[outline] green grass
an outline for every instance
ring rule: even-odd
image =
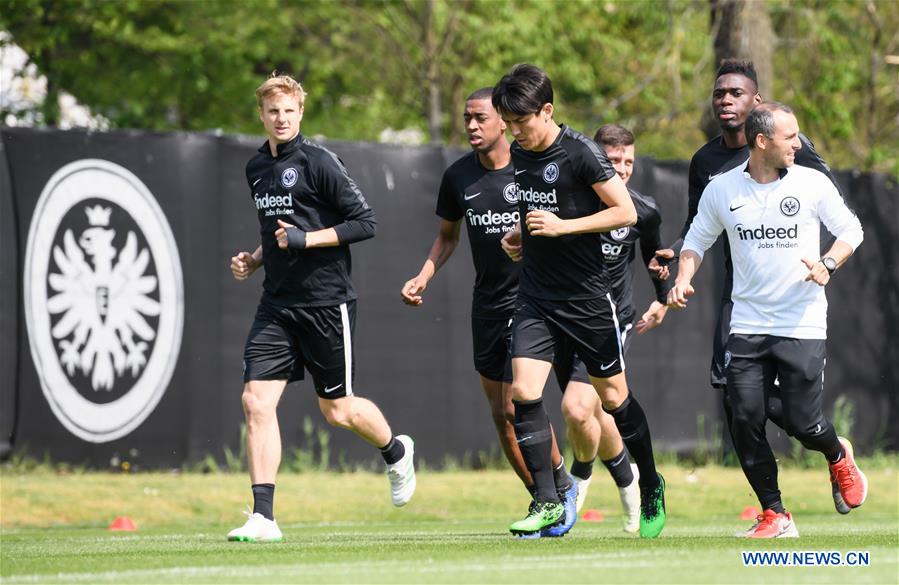
[[[1,473],[0,490],[0,580],[4,583],[268,583],[272,582],[401,583],[897,583],[899,579],[897,477],[894,464],[868,471],[871,488],[866,506],[845,517],[834,513],[825,467],[782,470],[781,487],[803,537],[758,543],[734,538],[733,533],[750,525],[738,517],[744,506],[755,504],[740,470],[712,467],[690,470],[670,465],[662,468],[668,482],[669,523],[659,540],[643,541],[622,533],[616,491],[602,469],[598,469],[586,506],[603,511],[605,522],[579,522],[566,538],[518,541],[505,532],[509,523],[524,514],[528,499],[511,472],[424,472],[419,475],[419,492],[404,510],[391,507],[385,477],[367,473],[282,475],[276,494],[276,512],[287,541],[279,544],[226,543],[224,534],[243,521],[238,510],[250,499],[246,476],[229,474],[107,474]],[[872,564],[866,567],[742,567],[742,550],[786,550],[869,551]],[[120,514],[130,515],[140,527],[135,533],[110,533],[105,526]]]

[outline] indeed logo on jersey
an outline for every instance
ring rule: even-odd
[[[518,211],[506,212],[497,212],[489,210],[483,213],[478,213],[469,208],[467,212],[468,221],[472,227],[485,227],[485,233],[489,234],[494,233],[503,233],[514,230],[520,222],[520,216]]]
[[[799,245],[797,241],[798,237],[798,224],[795,224],[791,227],[770,227],[763,224],[757,227],[748,227],[741,224],[736,224],[735,229],[740,240],[750,242],[759,241],[758,249],[777,248],[795,248]]]
[[[264,211],[264,216],[289,215],[293,213],[293,203],[292,194],[282,195],[271,195],[267,193],[261,197],[256,193],[254,193],[254,198],[257,210]]]
[[[519,198],[527,204],[528,210],[540,209],[554,212],[559,210],[557,205],[558,201],[555,187],[550,192],[543,192],[530,188],[523,190],[519,187],[518,192]]]
[[[603,242],[601,248],[605,260],[608,261],[617,260],[622,253],[624,248],[624,244],[614,244],[606,242]]]

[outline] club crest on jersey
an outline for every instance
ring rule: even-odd
[[[517,203],[519,199],[517,188],[517,184],[515,182],[511,182],[504,187],[503,192],[503,196],[505,200],[509,203]]]
[[[298,177],[298,173],[295,168],[291,167],[283,171],[281,175],[281,183],[285,188],[289,188],[293,186],[297,183]]]
[[[610,231],[610,235],[614,240],[618,241],[622,241],[628,236],[629,232],[629,226],[624,227],[620,228]]]
[[[543,173],[543,178],[546,183],[551,184],[557,180],[559,176],[559,168],[556,162],[551,162],[544,168]]]
[[[39,197],[28,234],[23,280],[25,317],[32,359],[46,400],[55,416],[70,432],[88,442],[103,443],[128,435],[153,412],[169,385],[178,357],[182,339],[184,304],[182,272],[176,243],[168,223],[154,196],[139,178],[125,168],[105,160],[85,159],[63,166],[50,178]]]
[[[782,213],[786,216],[791,217],[797,214],[800,208],[800,204],[797,198],[792,196],[788,196],[783,199],[780,204],[780,209]]]

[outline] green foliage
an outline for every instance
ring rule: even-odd
[[[595,2],[588,0],[225,0],[183,1],[6,0],[0,22],[50,81],[50,98],[65,90],[116,127],[260,133],[252,92],[272,69],[294,74],[309,92],[304,121],[306,133],[344,140],[376,140],[385,129],[417,128],[433,140],[462,144],[461,101],[474,89],[491,85],[516,62],[533,62],[545,68],[554,82],[559,119],[590,135],[602,123],[618,122],[636,131],[641,153],[661,158],[688,159],[704,139],[698,123],[708,101],[714,68],[707,2],[696,0],[646,0]],[[885,64],[885,55],[896,52],[899,3],[861,0],[768,0],[767,6],[779,39],[775,52],[775,97],[796,106],[802,127],[833,166],[887,170],[899,175],[899,136],[895,120],[899,112],[896,65]],[[41,120],[51,125],[59,121],[55,98],[42,105]]]
[[[301,443],[285,450],[280,469],[281,473],[296,474],[315,472],[338,471],[343,473],[374,472],[380,474],[383,470],[380,457],[367,462],[350,463],[343,451],[332,455],[328,428],[316,428],[311,417],[303,418]],[[715,466],[738,467],[739,463],[733,451],[725,453],[723,448],[721,423],[716,422],[707,428],[706,415],[699,413],[696,420],[698,441],[695,449],[687,454],[668,450],[654,453],[658,465],[678,465],[696,468]],[[436,463],[428,460],[425,454],[416,453],[416,465],[420,471],[427,470],[454,472],[469,470],[510,470],[508,462],[498,444],[493,444],[488,449],[475,452],[467,451],[461,456],[446,454]],[[219,473],[242,474],[247,472],[246,442],[247,427],[241,423],[239,445],[237,453],[228,447],[223,448],[224,463],[220,464],[212,454],[207,454],[198,460],[185,464],[182,471],[189,473]],[[84,474],[90,470],[88,464],[53,463],[47,453],[41,461],[27,455],[22,451],[15,451],[0,469],[17,474],[35,473]],[[839,395],[835,400],[830,419],[838,435],[852,437],[855,423],[856,406],[847,395]],[[777,458],[780,464],[789,468],[815,469],[821,466],[821,455],[803,448],[797,440],[791,440],[791,453]],[[867,451],[862,459],[866,468],[891,469],[896,466],[896,456],[880,446]],[[128,473],[142,471],[129,465],[119,464],[105,471]],[[568,443],[562,445],[564,459],[570,462],[574,458]]]
[[[886,57],[899,51],[899,3],[856,0],[846,1],[802,0],[773,0],[768,3],[772,21],[779,38],[779,49],[775,57],[775,97],[795,107],[803,131],[814,139],[819,151],[833,168],[882,169],[899,177],[899,126],[895,123],[899,115],[899,66],[887,64]]]
[[[221,97],[234,94],[237,77],[228,74],[232,67],[243,68],[252,65],[252,47],[243,46],[244,38],[265,33],[248,22],[242,26],[241,12],[246,12],[239,3],[218,3],[219,10],[211,11],[205,2],[143,1],[94,2],[90,0],[11,0],[3,13],[3,23],[50,81],[53,88],[70,92],[95,113],[107,117],[118,127],[198,130],[231,123],[245,117],[247,112],[215,101]],[[45,111],[47,121],[53,123],[53,113]],[[52,107],[54,100],[46,100],[47,108]]]
[[[842,393],[835,399],[833,407],[833,413],[830,419],[835,428],[837,435],[847,437],[853,436],[852,432],[855,426],[855,405],[849,397]]]
[[[215,458],[210,454],[207,455],[196,461],[188,463],[184,465],[184,471],[188,473],[199,474],[219,473],[221,469]]]
[[[313,471],[326,471],[333,467],[342,471],[350,471],[353,467],[346,463],[344,453],[339,454],[338,461],[332,467],[330,443],[330,435],[327,429],[317,429],[309,416],[303,418],[303,436],[300,445],[287,448],[282,456],[281,471],[288,473],[301,473]],[[239,446],[237,452],[226,446],[223,450],[224,464],[220,466],[212,455],[208,455],[199,462],[186,466],[185,471],[202,472],[246,473],[247,469],[247,459],[246,452],[247,430],[246,424],[242,423],[240,429]]]
[[[722,441],[722,431],[721,424],[717,422],[711,425],[710,429],[706,430],[706,421],[704,413],[697,414],[697,431],[698,443],[692,457],[693,463],[700,466],[717,463],[721,465],[723,448]]]
[[[224,458],[224,470],[233,473],[245,472],[247,468],[246,443],[247,435],[247,426],[243,422],[240,427],[240,434],[238,452],[234,453],[230,447],[225,446],[223,450]]]
[[[326,429],[316,429],[311,418],[307,416],[303,420],[303,438],[301,446],[293,447],[289,449],[283,459],[281,469],[286,472],[301,473],[311,471],[325,471],[329,469],[330,463],[330,435]]]
[[[460,457],[449,454],[445,454],[440,465],[435,467],[437,471],[448,472],[471,470],[507,470],[511,471],[509,464],[499,446],[495,444],[487,450],[480,450],[476,452],[467,451]],[[425,469],[429,467],[425,459],[416,452],[416,464],[419,469]],[[563,455],[566,461],[573,461],[569,449]]]
[[[61,463],[53,462],[49,453],[45,453],[43,459],[38,459],[28,455],[22,450],[11,452],[9,459],[3,462],[1,470],[15,474],[40,473],[53,473],[62,475],[75,474],[84,474],[88,469],[86,465],[82,464]]]

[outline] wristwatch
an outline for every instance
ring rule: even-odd
[[[820,261],[825,267],[830,275],[831,275],[836,271],[837,267],[837,262],[831,257],[823,257]]]

